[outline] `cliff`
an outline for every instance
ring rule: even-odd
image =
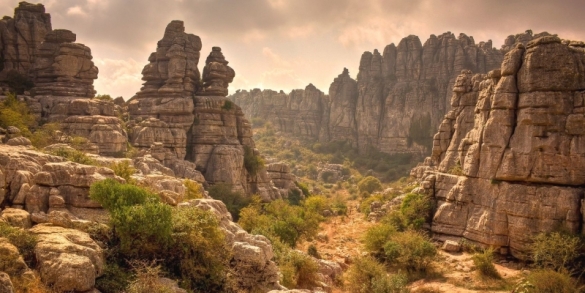
[[[573,233],[580,233],[583,225],[582,209],[585,179],[585,147],[582,143],[585,133],[585,68],[585,43],[562,40],[555,36],[544,36],[528,42],[524,45],[520,42],[506,54],[500,68],[483,75],[464,71],[456,80],[451,101],[452,110],[448,112],[434,137],[432,154],[424,166],[414,169],[412,175],[422,178],[424,190],[436,200],[437,207],[432,220],[432,231],[437,239],[464,238],[474,242],[510,251],[514,256],[523,257],[532,236],[538,233],[564,229]]]
[[[432,147],[432,137],[442,118],[450,109],[449,96],[458,74],[464,69],[477,73],[485,73],[500,66],[505,53],[517,43],[526,43],[534,38],[549,34],[543,33],[536,35],[528,32],[508,37],[502,49],[498,50],[492,47],[491,41],[476,43],[472,37],[462,34],[457,37],[449,32],[438,36],[432,35],[423,45],[417,36],[407,36],[398,45],[390,44],[382,51],[366,52],[361,56],[357,81],[351,78],[346,68],[331,84],[328,95],[322,94],[311,85],[304,90],[294,90],[288,95],[270,90],[239,91],[230,97],[237,104],[241,106],[247,116],[253,118],[258,117],[271,122],[281,131],[307,137],[325,142],[342,140],[351,141],[362,154],[371,148],[391,154],[398,153],[428,154]]]

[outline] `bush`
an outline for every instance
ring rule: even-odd
[[[204,190],[202,186],[198,183],[192,180],[186,179],[183,181],[183,185],[186,187],[185,196],[185,200],[189,200],[198,199],[204,198]]]
[[[153,263],[134,261],[132,264],[135,276],[135,280],[130,284],[125,292],[130,293],[149,293],[153,292],[162,293],[172,293],[176,291],[172,288],[168,283],[162,282],[160,278],[162,277],[161,271],[161,267],[156,265],[153,261]]]
[[[380,180],[372,176],[368,176],[363,179],[358,183],[358,187],[361,192],[367,192],[371,194],[372,193],[376,191],[382,190],[382,186]]]
[[[309,257],[303,254],[293,250],[288,250],[284,255],[280,257],[279,264],[279,268],[281,269],[282,277],[282,285],[288,288],[308,289],[312,289],[318,285],[319,277],[318,275],[319,271],[319,265]]]
[[[304,197],[301,196],[302,192],[298,190],[290,190],[288,194],[287,201],[292,205],[299,205]]]
[[[301,182],[295,182],[295,184],[302,192],[305,197],[307,197],[311,196],[307,185]]]
[[[251,120],[252,127],[255,128],[259,128],[263,127],[266,123],[267,122],[263,119],[259,117],[253,117]]]
[[[371,196],[367,195],[364,200],[363,199],[360,203],[360,208],[359,206],[360,211],[366,215],[368,215],[371,211],[371,204],[376,201],[382,202],[383,201],[383,197],[382,196],[377,194],[378,195]]]
[[[547,234],[541,233],[534,237],[533,242],[530,248],[532,260],[540,267],[554,270],[560,272],[574,268],[583,269],[576,262],[583,254],[584,245],[582,241],[578,236],[566,234],[559,232],[552,232],[554,233]]]
[[[109,168],[112,169],[116,175],[126,180],[127,183],[135,183],[135,180],[131,178],[131,174],[132,175],[136,173],[136,169],[131,165],[129,160],[123,160],[121,161],[112,163]]]
[[[62,157],[70,161],[81,164],[88,165],[96,165],[97,163],[95,160],[89,157],[84,153],[80,151],[72,149],[64,148],[58,148],[58,149],[51,151],[50,154],[53,155]]]
[[[307,254],[315,258],[320,259],[322,258],[318,252],[317,248],[314,244],[310,244],[307,251]]]
[[[398,293],[409,292],[406,287],[407,279],[404,275],[399,275],[387,276],[385,267],[373,258],[367,256],[363,257],[357,258],[347,273],[347,284],[346,288],[349,292],[356,293]]]
[[[31,135],[30,139],[33,146],[39,149],[41,149],[49,145],[56,143],[60,141],[61,133],[61,127],[59,123],[45,123]]]
[[[309,211],[321,214],[326,210],[330,210],[330,205],[329,201],[326,197],[319,195],[317,196],[312,196],[305,199],[303,203],[303,206]]]
[[[90,188],[90,198],[98,202],[111,213],[111,224],[120,245],[120,252],[128,258],[135,258],[146,255],[150,257],[157,257],[163,253],[170,241],[172,224],[171,219],[171,207],[160,202],[157,196],[141,188],[130,184],[122,184],[110,178],[93,184]]]
[[[493,263],[493,252],[490,248],[481,253],[477,253],[472,256],[472,259],[474,264],[481,276],[497,279],[501,279],[501,276],[495,267]]]
[[[258,155],[256,155],[254,149],[248,146],[244,146],[244,165],[246,169],[251,176],[255,176],[259,170],[260,170],[265,167],[264,166],[264,160]]]
[[[416,229],[420,229],[430,216],[431,208],[431,202],[428,196],[422,194],[412,193],[408,193],[401,204],[400,211],[404,217],[405,221],[404,226],[408,228]]]
[[[94,97],[94,99],[96,99],[106,101],[113,101],[113,98],[108,94],[99,94]]]
[[[221,292],[226,281],[227,268],[231,253],[225,242],[225,235],[219,227],[219,222],[213,213],[193,207],[185,207],[175,210],[172,216],[173,243],[169,253],[165,258],[166,266],[176,275],[182,277],[181,287],[197,292]]]
[[[229,100],[225,100],[224,103],[221,108],[227,111],[232,110],[230,109],[234,108],[234,103]]]
[[[30,111],[26,103],[18,100],[14,94],[8,94],[6,98],[0,105],[0,127],[7,128],[8,126],[12,126],[16,127],[21,130],[22,134],[27,137],[31,135],[30,129],[28,129],[36,124],[36,119],[34,115],[30,113]]]
[[[562,273],[551,270],[538,270],[530,273],[527,277],[525,281],[517,285],[513,292],[522,293],[567,293],[582,292],[582,288],[579,288],[576,281],[571,278],[567,273]]]
[[[123,292],[127,288],[130,283],[131,278],[131,274],[124,268],[120,267],[117,263],[106,263],[104,268],[104,272],[102,276],[96,279],[96,288],[102,292]]]
[[[37,236],[23,229],[13,227],[6,223],[0,222],[0,238],[6,238],[13,245],[17,247],[24,260],[29,267],[35,267],[36,259],[34,249],[37,243]]]
[[[219,183],[212,186],[208,189],[209,195],[213,198],[222,201],[226,206],[232,217],[234,221],[238,221],[240,212],[240,210],[246,206],[250,203],[250,199],[245,196],[239,192],[232,191],[232,186],[228,184],[223,183]]]
[[[364,244],[366,249],[370,252],[378,254],[384,252],[384,246],[396,232],[396,230],[393,226],[389,225],[382,224],[378,224],[371,227],[366,231],[364,238]]]
[[[437,251],[435,247],[425,235],[420,232],[410,230],[403,232],[397,233],[391,236],[390,240],[384,245],[384,252],[386,261],[411,271],[425,272],[429,269],[437,254]]]
[[[321,172],[321,178],[320,178],[323,182],[330,183],[331,183],[330,180],[336,174],[332,171],[325,171]]]

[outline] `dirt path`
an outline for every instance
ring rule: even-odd
[[[440,257],[436,264],[436,270],[439,276],[428,280],[420,280],[413,283],[408,287],[414,292],[452,292],[456,293],[493,292],[501,293],[510,292],[512,287],[516,284],[521,275],[521,270],[496,264],[496,268],[502,276],[503,280],[490,280],[482,279],[473,268],[473,262],[470,254],[464,253],[452,254],[440,251]],[[297,248],[306,252],[310,244],[315,245],[322,258],[338,262],[346,270],[350,261],[363,254],[365,250],[361,241],[366,230],[375,224],[367,221],[363,214],[359,213],[356,208],[358,201],[348,201],[347,205],[349,209],[347,216],[334,217],[321,224],[321,231],[314,241],[301,243]],[[333,293],[344,292],[342,288],[334,288]]]

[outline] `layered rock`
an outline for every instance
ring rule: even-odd
[[[219,47],[213,47],[203,71],[203,80],[200,79],[197,67],[201,45],[199,37],[184,32],[183,21],[173,21],[167,26],[164,37],[158,44],[157,52],[152,54],[149,59],[150,63],[143,70],[144,86],[128,104],[128,110],[130,115],[129,134],[131,144],[141,150],[151,150],[151,155],[177,175],[182,174],[187,178],[199,181],[201,173],[208,184],[226,183],[232,186],[234,190],[249,194],[258,194],[267,201],[282,197],[267,175],[266,170],[262,169],[252,174],[244,167],[244,156],[247,151],[255,152],[251,129],[241,109],[226,98],[228,85],[233,79],[235,72],[230,67]],[[138,164],[146,170],[157,165],[144,161]],[[156,144],[157,151],[152,151]],[[204,84],[199,88],[200,81]]]
[[[491,41],[476,44],[473,38],[463,34],[456,36],[449,32],[438,36],[432,35],[423,45],[417,36],[407,36],[398,45],[390,44],[383,51],[365,52],[361,57],[357,81],[352,79],[346,69],[331,84],[328,95],[317,95],[306,94],[301,107],[294,107],[293,100],[297,99],[300,92],[296,90],[287,95],[268,90],[239,91],[230,98],[242,107],[248,117],[259,117],[270,121],[281,131],[305,136],[323,141],[349,141],[362,152],[366,152],[372,148],[387,153],[403,153],[422,154],[430,152],[432,145],[432,136],[445,114],[450,108],[449,101],[450,91],[458,74],[464,69],[479,73],[485,73],[498,67],[502,61],[505,50],[497,50],[492,47]]]
[[[423,180],[423,188],[437,200],[437,209],[432,221],[432,229],[438,239],[463,238],[489,246],[509,248],[514,256],[521,257],[527,250],[532,236],[537,233],[564,229],[578,234],[583,224],[581,213],[585,179],[585,148],[582,144],[585,126],[585,69],[585,45],[580,42],[562,42],[557,36],[545,36],[527,42],[526,46],[518,44],[506,54],[500,69],[485,75],[475,75],[465,72],[458,77],[451,103],[453,109],[447,115],[434,139],[432,157],[427,161],[436,171],[426,171]]]
[[[47,34],[52,31],[50,14],[46,13],[43,4],[32,4],[25,2],[20,2],[18,7],[14,11],[14,17],[4,16],[0,22],[0,54],[1,58],[0,67],[0,85],[5,86],[7,78],[11,72],[15,72],[21,75],[28,76],[31,72],[34,63],[41,44]]]
[[[92,61],[91,49],[82,44],[74,43],[76,39],[76,35],[68,30],[57,29],[46,34],[44,41],[40,46],[36,56],[32,73],[33,80],[35,85],[32,91],[35,96],[81,97],[93,97],[96,93],[93,87],[93,81],[97,78],[98,70]]]

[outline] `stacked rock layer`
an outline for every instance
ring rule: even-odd
[[[399,153],[428,154],[432,147],[432,137],[441,122],[442,117],[450,110],[449,96],[458,74],[464,69],[477,73],[485,73],[500,66],[505,53],[517,43],[525,43],[546,33],[535,35],[529,32],[508,37],[501,50],[493,49],[491,41],[476,44],[473,38],[462,33],[458,37],[448,32],[438,36],[432,35],[423,45],[417,36],[407,36],[398,45],[390,44],[383,51],[365,52],[361,57],[357,81],[351,78],[346,69],[334,80],[329,89],[329,95],[325,95],[311,85],[304,90],[294,90],[289,95],[269,90],[239,91],[230,98],[241,106],[247,116],[253,118],[257,117],[270,121],[281,131],[317,139],[323,142],[344,140],[349,141],[363,153],[372,148],[387,153]]]
[[[438,238],[465,238],[488,246],[509,248],[513,255],[523,257],[532,236],[538,233],[564,229],[578,234],[583,224],[582,207],[585,179],[585,91],[585,43],[562,41],[557,36],[544,36],[524,44],[519,43],[505,55],[501,68],[482,75],[464,71],[457,79],[451,101],[452,110],[447,114],[434,138],[432,156],[425,162],[429,165],[415,169],[411,174],[423,178],[423,187],[437,200],[437,209],[432,220],[432,230]]]

